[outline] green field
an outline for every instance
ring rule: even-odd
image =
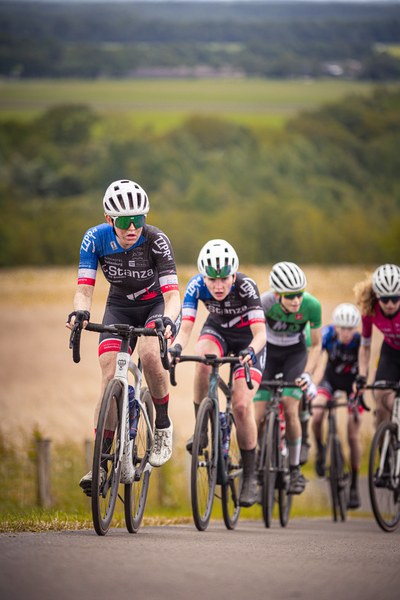
[[[129,116],[133,125],[140,129],[150,127],[156,132],[165,132],[178,126],[191,114],[217,115],[250,127],[269,127],[280,128],[288,118],[305,109],[313,109],[326,102],[334,102],[351,93],[367,94],[375,87],[372,83],[329,79],[319,80],[214,79],[180,80],[4,80],[0,80],[0,118],[14,117],[29,119],[39,115],[50,106],[61,103],[81,103],[89,105],[100,114]]]

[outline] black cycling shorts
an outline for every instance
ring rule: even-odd
[[[243,350],[251,344],[253,337],[250,327],[242,328],[225,328],[218,325],[209,317],[204,324],[200,333],[198,339],[211,339],[219,348],[221,357],[231,354],[238,355],[241,350]],[[266,345],[262,350],[256,354],[256,364],[250,368],[252,380],[256,381],[260,383],[263,370],[264,370],[266,357]],[[244,376],[244,370],[243,366],[239,363],[234,366],[235,378],[240,375],[236,371],[243,370],[240,376]]]
[[[163,318],[165,305],[163,300],[158,299],[152,304],[147,303],[142,306],[132,306],[129,300],[122,296],[117,299],[115,295],[107,300],[106,306],[102,322],[103,325],[121,324],[127,324],[136,327],[144,327],[148,326],[157,318]],[[120,351],[121,337],[117,335],[108,333],[101,333],[99,337],[99,356],[105,352],[114,351]],[[130,338],[129,350],[132,355],[138,339],[134,336]],[[175,322],[178,334],[181,322],[181,313]]]
[[[375,377],[375,381],[381,380],[400,382],[400,351],[395,349],[384,341],[383,341],[380,352],[379,361]]]

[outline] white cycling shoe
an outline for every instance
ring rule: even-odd
[[[165,429],[159,429],[155,428],[154,433],[154,442],[149,458],[149,462],[151,466],[156,467],[162,466],[164,464],[169,460],[172,454],[172,442],[173,426],[170,418],[170,426]]]

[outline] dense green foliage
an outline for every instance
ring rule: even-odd
[[[53,107],[40,118],[29,123],[10,120],[0,123],[0,152],[1,168],[0,201],[3,217],[0,226],[0,266],[72,264],[77,262],[80,242],[86,229],[103,221],[101,198],[112,180],[128,177],[139,182],[149,194],[151,210],[147,221],[162,228],[170,236],[178,263],[194,263],[202,243],[213,237],[226,238],[235,246],[243,262],[263,264],[284,259],[307,263],[359,263],[400,262],[400,92],[379,89],[370,97],[354,96],[293,119],[282,132],[256,131],[213,117],[192,116],[181,127],[161,136],[135,130],[121,117],[120,128],[97,116],[86,106],[70,105]]]
[[[382,45],[400,43],[400,5],[390,4],[295,3],[281,2],[207,3],[202,2],[176,3],[80,3],[0,2],[0,75],[29,77],[116,77],[138,75],[138,69],[153,67],[170,67],[205,65],[213,69],[229,68],[249,75],[281,77],[305,75],[317,77],[325,73],[327,62],[339,63],[345,76],[372,79],[398,79],[400,74],[400,60],[382,51]],[[375,50],[380,43],[380,51]]]

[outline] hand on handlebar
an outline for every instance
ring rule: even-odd
[[[243,365],[248,362],[250,362],[250,366],[254,366],[257,362],[256,356],[254,350],[251,346],[250,346],[240,351],[238,355],[240,360],[240,364]]]
[[[163,315],[162,320],[163,324],[165,328],[163,335],[165,339],[170,339],[175,337],[176,335],[176,326],[174,322],[168,317]]]
[[[318,394],[317,387],[315,383],[311,381],[307,389],[307,392],[308,400],[311,401],[316,398],[317,394]]]
[[[176,344],[170,348],[168,352],[169,352],[171,363],[174,365],[179,362],[182,351],[182,347],[180,344]]]
[[[307,391],[307,393],[309,392],[309,388],[311,383],[311,376],[308,372],[303,372],[300,377],[296,379],[296,382],[299,386],[302,391]]]
[[[75,329],[75,325],[81,329],[86,327],[89,322],[90,318],[90,312],[86,310],[82,310],[78,311],[74,311],[68,315],[67,320],[65,326],[71,330]]]
[[[353,386],[354,391],[356,397],[366,391],[366,387],[367,381],[365,376],[358,374],[355,379]]]

